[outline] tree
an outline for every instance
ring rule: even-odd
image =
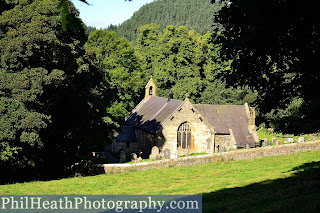
[[[152,74],[158,86],[158,95],[167,97],[170,89],[174,92],[175,98],[184,100],[186,93],[194,103],[222,104],[243,104],[244,99],[251,102],[254,102],[254,96],[248,88],[226,88],[226,83],[219,77],[230,68],[231,60],[225,62],[219,58],[221,45],[214,44],[211,40],[216,40],[216,34],[208,33],[203,36],[200,35],[193,30],[189,31],[185,26],[176,27],[169,24],[161,33],[157,24],[149,24],[139,28],[136,43],[136,49],[142,60],[141,70],[148,77]],[[253,97],[249,98],[250,94]]]
[[[318,131],[320,119],[318,112],[320,111],[320,101],[316,91],[320,90],[320,75],[316,68],[318,66],[320,34],[319,14],[317,9],[320,3],[316,1],[305,2],[296,0],[290,1],[281,0],[282,1],[235,0],[230,4],[226,5],[215,19],[224,26],[225,30],[218,41],[223,43],[222,51],[227,58],[233,58],[232,69],[227,74],[228,83],[232,85],[247,85],[259,91],[259,108],[268,121],[283,131],[300,132],[309,132]]]
[[[95,31],[96,29],[97,31],[96,27],[92,26],[88,26],[87,28],[86,26],[86,35],[89,36],[91,32]]]
[[[123,122],[125,117],[138,103],[141,99],[143,84],[140,68],[139,60],[132,45],[125,38],[121,38],[113,32],[102,30],[96,30],[90,34],[86,46],[87,55],[88,55],[92,62],[97,68],[103,77],[102,84],[105,90],[106,98],[106,102],[110,104],[106,108],[106,112],[104,118],[105,122],[110,125],[109,132],[110,138],[114,138],[116,132],[113,130],[120,126],[119,123]]]
[[[210,4],[210,1],[204,0],[167,0],[165,1],[155,1],[145,5],[138,10],[131,18],[124,22],[115,29],[109,27],[108,30],[114,30],[119,36],[124,37],[131,41],[135,41],[138,35],[137,30],[139,27],[147,24],[156,23],[162,31],[168,25],[181,26],[185,26],[189,29],[192,29],[202,35],[209,31],[213,31],[212,24],[213,19],[212,14],[220,10],[221,7],[220,4]],[[215,25],[215,27],[220,27]]]
[[[7,174],[11,181],[15,180],[13,176],[8,175],[13,171],[17,171],[21,168],[28,168],[28,174],[42,172],[42,178],[60,176],[62,174],[54,169],[64,170],[64,166],[72,162],[79,147],[86,140],[87,134],[93,123],[91,119],[95,114],[94,106],[89,104],[94,88],[94,73],[89,71],[89,67],[84,57],[84,50],[83,46],[86,40],[84,28],[61,30],[60,11],[57,7],[59,0],[36,0],[32,1],[22,0],[1,2],[6,8],[0,15],[0,57],[0,145],[1,158],[0,160],[1,174]],[[79,21],[78,13],[69,1],[70,14]]]

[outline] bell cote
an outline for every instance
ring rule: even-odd
[[[146,100],[151,96],[156,96],[156,89],[157,89],[155,84],[152,78],[152,77],[151,75],[149,82],[146,84],[145,89],[145,100]]]

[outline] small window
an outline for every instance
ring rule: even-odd
[[[153,88],[152,85],[149,89],[149,95],[153,95]]]

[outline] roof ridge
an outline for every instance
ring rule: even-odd
[[[193,104],[196,105],[208,105],[221,106],[244,106],[244,104]]]

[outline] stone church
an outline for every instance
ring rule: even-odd
[[[247,104],[241,105],[222,105],[200,104],[192,104],[187,97],[183,101],[174,99],[172,91],[170,91],[168,98],[160,97],[155,96],[157,87],[151,77],[145,88],[145,97],[125,119],[125,126],[122,126],[122,132],[112,144],[113,151],[118,152],[122,150],[127,153],[137,153],[142,152],[143,157],[147,158],[151,152],[152,146],[157,146],[162,153],[165,149],[170,150],[171,159],[179,156],[194,153],[208,153],[221,152],[234,149],[254,147],[258,139],[255,129],[255,111],[253,107],[249,108]]]

